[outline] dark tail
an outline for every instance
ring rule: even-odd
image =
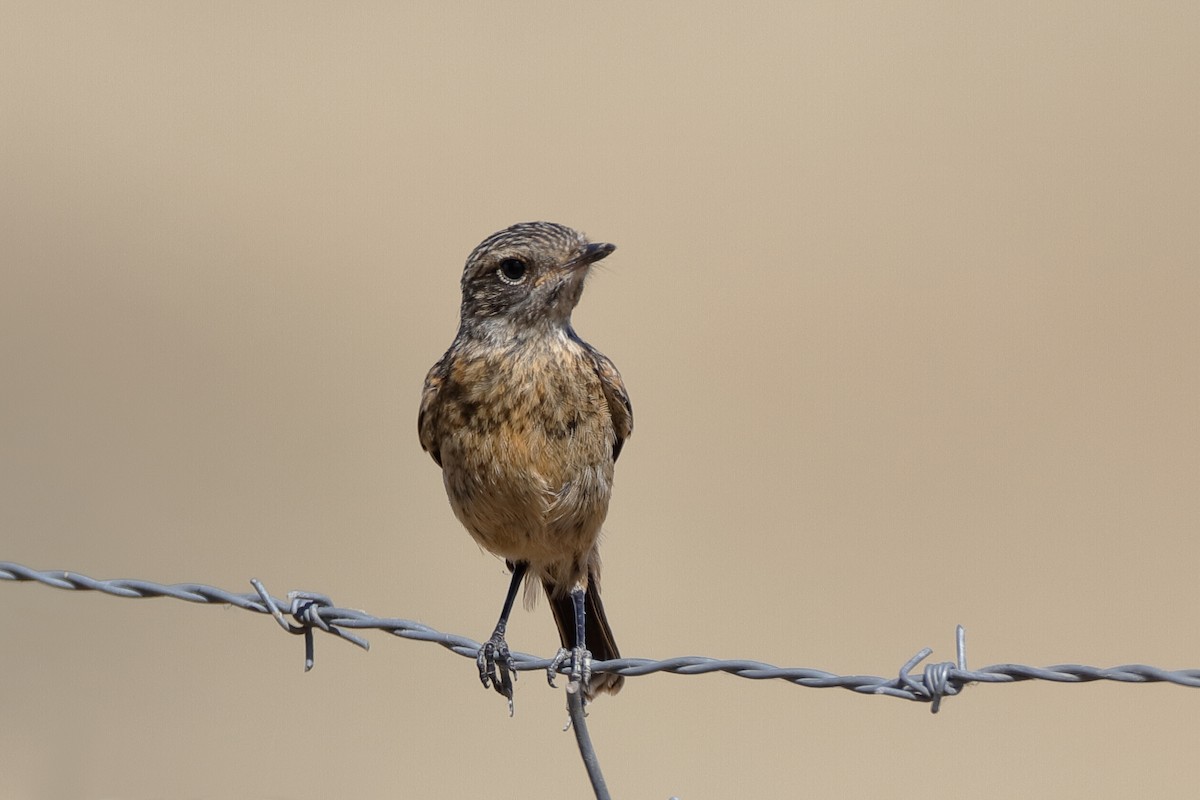
[[[585,600],[585,629],[586,645],[595,662],[620,658],[620,654],[605,614],[597,582],[590,574]],[[544,581],[543,585],[557,626],[563,647],[571,650],[575,645],[575,618],[574,607],[570,594],[558,592],[558,588]],[[609,673],[597,673],[592,676],[586,696],[589,701],[598,693],[616,694],[623,687],[624,677]]]

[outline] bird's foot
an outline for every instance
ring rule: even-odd
[[[517,678],[515,662],[512,656],[502,630],[497,629],[492,635],[480,648],[477,655],[477,664],[481,681],[484,687],[492,686],[495,690],[507,699],[511,717],[513,713],[513,681]]]
[[[555,678],[561,666],[569,660],[571,664],[569,672],[571,683],[577,685],[568,689],[586,689],[591,677],[591,653],[585,647],[577,647],[572,649],[560,648],[547,670],[548,681],[551,687],[555,687]]]

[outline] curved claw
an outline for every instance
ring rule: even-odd
[[[565,648],[560,648],[551,663],[547,668],[547,677],[548,683],[551,688],[556,688],[555,679],[561,666],[570,656],[570,652]]]
[[[484,687],[490,686],[507,699],[511,716],[513,712],[513,683],[517,677],[515,661],[502,634],[494,633],[492,637],[480,647],[476,660],[479,671],[479,676]]]
[[[547,669],[547,676],[549,684],[552,688],[556,688],[555,679],[560,667],[570,659],[571,665],[569,672],[571,682],[580,682],[585,689],[591,680],[591,653],[585,648],[576,648],[572,649],[560,648],[555,657]]]

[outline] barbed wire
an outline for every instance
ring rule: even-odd
[[[626,658],[592,662],[593,673],[617,673],[631,678],[663,671],[686,676],[719,672],[754,680],[780,679],[807,688],[840,688],[864,694],[885,695],[929,704],[936,714],[944,697],[955,696],[970,683],[1012,683],[1035,680],[1069,683],[1112,681],[1127,683],[1165,682],[1200,689],[1200,669],[1169,670],[1142,664],[1129,664],[1107,668],[1070,664],[1036,667],[1014,664],[999,664],[972,670],[966,664],[964,630],[958,625],[956,636],[957,660],[924,665],[920,673],[912,673],[934,651],[924,647],[901,666],[896,676],[841,675],[811,668],[785,668],[747,659],[725,660],[691,655],[665,659]],[[138,579],[99,580],[71,571],[33,569],[16,563],[0,561],[0,580],[38,583],[63,590],[94,591],[125,598],[167,597],[195,603],[229,605],[273,617],[286,631],[306,637],[305,670],[313,667],[313,629],[319,629],[369,650],[369,642],[347,630],[377,629],[407,639],[436,643],[474,662],[481,643],[464,636],[445,633],[412,620],[377,617],[359,610],[336,607],[328,596],[310,592],[290,592],[285,601],[271,596],[261,582],[253,578],[254,593],[237,593],[202,584],[184,583],[167,585]],[[515,651],[513,657],[518,671],[546,670],[553,660]]]

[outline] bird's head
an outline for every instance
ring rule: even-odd
[[[488,237],[476,247],[467,259],[462,278],[462,325],[467,326],[502,326],[514,332],[563,327],[569,324],[571,312],[579,301],[590,266],[616,250],[613,244],[591,243],[579,232],[558,224],[546,222],[528,222],[515,224]]]

